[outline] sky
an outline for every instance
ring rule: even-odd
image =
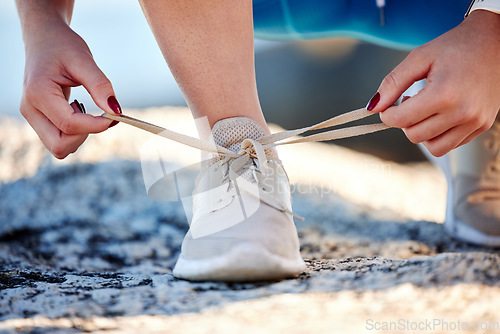
[[[76,2],[71,26],[88,44],[99,66],[112,82],[119,101],[124,108],[140,108],[161,105],[184,105],[184,100],[165,62],[136,0],[86,0]],[[24,66],[24,49],[20,27],[14,1],[0,1],[0,102],[0,115],[19,115],[19,103],[21,98]],[[84,103],[88,110],[97,110],[95,104],[82,87],[73,89],[71,99],[75,98]],[[262,49],[270,46],[269,42],[257,42],[256,49]]]
[[[364,106],[376,90],[383,77],[405,57],[407,53],[342,39],[331,39],[318,41],[286,43],[255,40],[257,83],[260,101],[268,121],[286,128],[296,128],[321,121],[336,114]],[[97,63],[113,84],[118,100],[124,109],[144,108],[152,106],[185,105],[184,100],[167,66],[136,0],[85,0],[76,2],[71,26],[87,42]],[[24,48],[14,0],[1,0],[0,6],[0,120],[3,115],[20,117],[19,108],[22,92],[24,60]],[[96,114],[100,112],[86,91],[82,87],[72,89],[71,99],[77,99],[85,105],[87,111]]]

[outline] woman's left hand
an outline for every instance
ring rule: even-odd
[[[374,112],[379,112],[381,120],[389,126],[402,128],[409,140],[414,143],[423,143],[434,156],[442,156],[457,147],[467,143],[492,126],[500,107],[500,15],[482,10],[472,12],[460,25],[428,43],[417,48],[383,80],[376,95],[370,101],[368,109]],[[392,106],[401,95],[415,82],[426,78],[426,85],[419,93],[398,106]]]

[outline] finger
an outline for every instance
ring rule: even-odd
[[[500,114],[497,113],[496,117],[488,122],[484,124],[475,131],[473,132],[460,143],[457,147],[468,143],[483,133],[489,130],[494,126],[496,126],[495,123],[496,122],[500,119]]]
[[[468,136],[460,143],[455,148],[459,147],[466,144],[470,142],[476,138],[483,133],[484,133],[483,129],[478,129]]]
[[[110,125],[111,121],[102,117],[79,113],[75,113],[73,109],[68,103],[60,86],[50,81],[40,81],[35,85],[33,84],[26,89],[25,99],[33,105],[33,108],[43,113],[50,121],[53,125],[64,133],[69,135],[76,134],[81,134],[98,133],[107,129]]]
[[[71,94],[71,87],[63,87],[62,89],[64,97],[68,102]]]
[[[72,63],[73,65],[69,70],[70,74],[74,80],[82,84],[89,93],[98,107],[106,112],[113,114],[121,114],[122,112],[121,107],[116,98],[111,82],[99,68],[90,54],[84,54],[79,60]]]
[[[388,126],[402,128],[409,128],[433,116],[440,110],[437,104],[432,101],[436,100],[432,96],[432,90],[427,86],[411,98],[406,99],[398,106],[391,106],[379,114],[382,121]],[[450,127],[446,127],[445,131]]]
[[[436,114],[418,123],[404,129],[405,134],[410,141],[415,144],[423,142],[431,139],[437,137],[450,129],[458,125],[458,122],[451,122],[449,118],[445,115],[441,114]]]
[[[42,113],[26,103],[22,103],[21,109],[23,110],[23,115],[31,126],[35,131],[44,145],[56,158],[61,159],[76,151],[81,144],[85,141],[88,136],[87,134],[73,135],[68,135],[63,133],[48,120]]]
[[[73,109],[75,113],[86,113],[85,109],[82,103],[80,103],[75,99],[70,105]]]
[[[428,58],[424,56],[421,48],[417,48],[409,54],[407,58],[402,61],[399,65],[384,78],[377,92],[368,104],[367,109],[374,112],[380,112],[393,105],[406,90],[415,82],[424,79],[430,71],[431,63]]]
[[[473,131],[466,125],[460,125],[452,128],[440,135],[427,141],[423,142],[424,146],[428,149],[431,154],[437,157],[443,156],[444,155],[460,145],[470,134],[475,132],[473,129]]]
[[[403,96],[401,102],[402,103],[403,103],[412,97],[410,96]]]

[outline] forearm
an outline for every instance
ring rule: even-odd
[[[50,23],[66,24],[69,25],[72,15],[74,4],[74,0],[16,0],[16,3],[23,33],[23,38],[26,44],[28,38],[35,32],[40,30],[40,28]]]

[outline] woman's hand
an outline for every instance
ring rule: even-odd
[[[37,133],[43,143],[55,157],[61,159],[74,152],[85,140],[89,133],[98,133],[110,128],[111,120],[82,113],[77,107],[68,103],[71,87],[83,85],[99,107],[106,112],[120,114],[121,110],[110,82],[97,66],[87,45],[68,25],[72,4],[68,1],[29,1],[17,0],[26,51],[26,62],[23,94],[20,109],[21,113]],[[63,8],[70,3],[71,9]]]
[[[460,25],[432,41],[417,48],[383,80],[376,95],[371,100],[368,108],[374,112],[380,112],[380,118],[386,125],[402,128],[409,140],[414,143],[423,143],[434,156],[441,156],[459,146],[467,143],[491,127],[500,108],[500,15],[482,10],[472,12]],[[398,106],[392,106],[402,93],[415,82],[422,79],[428,80],[426,86],[416,95]]]

